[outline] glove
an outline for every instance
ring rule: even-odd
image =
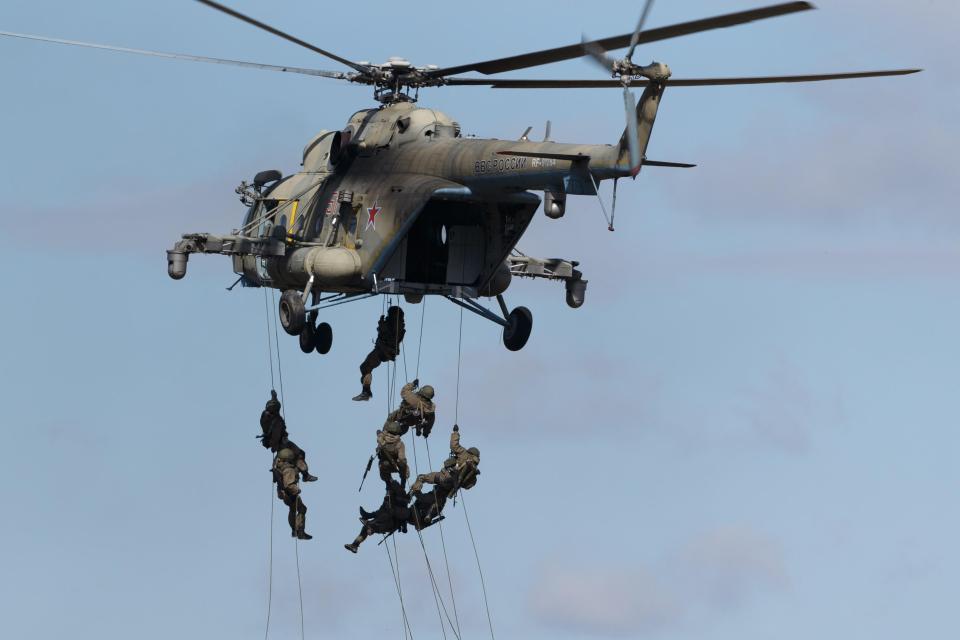
[[[419,380],[417,377],[412,383],[414,388],[418,388],[419,386]]]
[[[459,426],[455,424],[453,427],[453,432],[459,432]]]

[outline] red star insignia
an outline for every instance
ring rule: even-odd
[[[383,210],[379,206],[375,204],[374,206],[367,208],[368,216],[368,220],[366,225],[365,230],[372,228],[375,229],[376,216]]]

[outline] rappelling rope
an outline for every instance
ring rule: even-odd
[[[272,606],[272,586],[273,564],[273,541],[274,515],[274,508],[273,487],[271,483],[270,506],[271,504],[270,515],[269,550],[268,579],[268,602],[267,615],[264,640],[268,640]]]
[[[394,568],[394,563],[389,548],[389,544],[384,544],[394,581],[395,585],[401,605],[402,617],[404,625],[404,638],[408,637],[412,639],[412,632],[406,612],[398,572]],[[386,538],[384,535],[384,541]]]
[[[463,491],[458,490],[463,508],[474,552],[480,578],[486,612],[491,639],[494,640],[494,634],[488,601],[486,588],[478,552],[474,537],[467,512],[467,508],[463,499]],[[457,380],[456,393],[455,424],[458,424],[460,379],[462,358],[462,344],[463,306],[460,309],[460,321],[458,341]]]
[[[284,389],[277,322],[275,318],[272,323],[274,344],[276,348],[277,364],[277,369],[280,391],[282,413],[286,414],[286,406]],[[305,637],[301,573],[298,547],[299,539],[295,538],[295,555],[296,559],[300,613],[300,635],[301,640]],[[272,601],[272,559],[273,547],[272,543],[273,511],[273,502],[271,497],[271,537],[270,592]],[[273,359],[271,350],[270,354],[271,374],[271,380],[273,383]],[[268,333],[270,326],[270,320],[272,316],[268,306],[267,310],[268,326]],[[271,299],[276,307],[275,291],[271,287]],[[269,631],[269,606],[268,613],[267,634]],[[302,500],[298,495],[296,501]],[[268,348],[269,346],[269,332],[268,334]]]
[[[462,635],[454,593],[451,574],[443,529],[442,521],[437,522],[439,528],[443,553],[447,575],[449,590],[458,634]],[[432,470],[432,463],[429,445],[429,440],[425,437],[425,442],[428,458],[428,465]],[[439,499],[434,489],[435,502],[439,516],[440,510]]]
[[[489,607],[487,593],[485,586],[485,582],[478,553],[464,498],[464,492],[460,491],[460,498],[463,509],[475,556],[481,583],[489,629],[492,640],[494,639],[494,633],[492,624],[492,620]]]
[[[271,483],[270,504],[270,521],[268,567],[268,603],[265,630],[264,640],[268,639],[271,618],[272,606],[272,587],[273,565],[273,539],[274,515],[273,483]],[[266,289],[264,289],[264,296],[266,316],[265,315],[271,383],[271,390],[274,386],[274,367],[273,362],[271,329],[270,324],[271,315],[269,302]]]
[[[423,552],[431,583],[434,596],[438,609],[438,616],[440,613],[440,606],[443,610],[443,613],[450,625],[453,635],[459,640],[461,638],[453,622],[450,617],[436,581],[422,535],[418,513],[415,508],[413,511],[416,522],[416,528],[419,541]],[[443,615],[439,618],[445,639],[446,635],[445,627],[443,623]]]

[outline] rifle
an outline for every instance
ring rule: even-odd
[[[362,491],[362,487],[369,472],[371,470],[375,455],[371,455],[366,465],[366,466],[358,492]]]

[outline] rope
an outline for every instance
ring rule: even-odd
[[[279,382],[281,402],[281,412],[286,415],[286,402],[285,400],[281,358],[279,344],[279,338],[276,318],[273,322],[274,345],[276,349],[277,363],[277,370]],[[301,572],[299,556],[299,539],[295,538],[295,555],[296,559],[300,613],[300,634],[301,640],[305,638],[302,587]],[[271,299],[276,307],[275,290],[271,288]],[[271,564],[272,562],[272,518],[271,520]],[[271,380],[273,380],[272,352],[271,354]],[[269,320],[272,316],[268,309],[268,331],[270,325]],[[298,496],[295,500],[299,501],[302,499]],[[272,582],[272,567],[271,569],[271,584]],[[270,512],[273,513],[273,505]],[[268,347],[269,345],[269,334],[268,336]],[[270,588],[272,592],[272,583]]]
[[[298,589],[299,594],[300,616],[300,634],[301,640],[304,640],[304,625],[303,602],[301,577],[299,555],[299,539],[294,538],[295,544],[295,553],[297,569]],[[299,495],[296,500],[300,500]]]
[[[270,369],[271,385],[271,389],[275,388],[273,359],[273,350],[270,333],[271,333],[270,325],[271,313],[269,302],[267,296],[266,287],[263,292],[266,312],[266,323],[267,339]]]
[[[272,586],[273,564],[273,543],[274,513],[273,483],[271,483],[270,506],[271,504],[270,515],[269,552],[268,577],[268,604],[266,624],[264,640],[268,639],[271,618],[272,604]]]
[[[286,414],[286,404],[284,394],[284,389],[282,371],[277,324],[276,318],[275,320],[274,318],[273,327],[274,338],[276,347],[277,363],[277,368],[279,379],[281,400],[283,413]],[[274,307],[276,307],[275,290],[271,288],[271,297]]]
[[[455,598],[451,574],[443,529],[442,521],[438,522],[440,534],[448,584],[456,626],[458,634],[462,635]],[[429,440],[425,438],[425,442],[428,456],[428,465],[432,470],[432,461],[429,446]],[[439,499],[435,491],[434,493],[438,516],[440,511]]]
[[[490,613],[486,588],[480,561],[474,536],[470,522],[464,498],[464,492],[460,491],[460,496],[461,502],[472,544],[480,577],[489,629],[492,640],[494,639],[494,633],[492,623],[492,619]]]
[[[423,334],[425,311],[428,298],[424,296],[421,302],[421,317],[420,330],[418,342],[418,351],[415,378],[419,378],[419,374],[423,339]]]
[[[436,582],[435,576],[432,568],[419,525],[420,525],[419,516],[414,508],[414,514],[417,521],[417,533],[423,553],[431,582],[433,593],[437,606],[444,638],[446,638],[446,631],[443,622],[443,616],[439,615],[441,606],[443,610],[443,615],[445,615],[456,638],[460,640],[460,636],[453,622],[450,617]]]
[[[264,640],[268,640],[272,609],[272,588],[273,566],[273,533],[275,517],[275,507],[273,495],[273,482],[271,482],[270,503],[270,514],[268,568],[268,604],[265,629]],[[271,386],[272,390],[274,386],[273,348],[271,338],[271,312],[266,288],[264,291],[264,297],[266,316],[265,315],[266,324],[268,351],[270,368]]]
[[[455,419],[454,423],[458,425],[459,411],[459,402],[460,382],[461,372],[462,350],[462,336],[463,314],[463,308],[461,305],[460,310],[459,328],[458,347],[457,376],[456,389],[455,414]]]
[[[397,592],[399,597],[404,625],[404,632],[405,638],[409,636],[412,640],[412,632],[406,612],[398,572],[394,570],[394,565],[392,557],[390,553],[389,544],[384,544],[394,581]]]

